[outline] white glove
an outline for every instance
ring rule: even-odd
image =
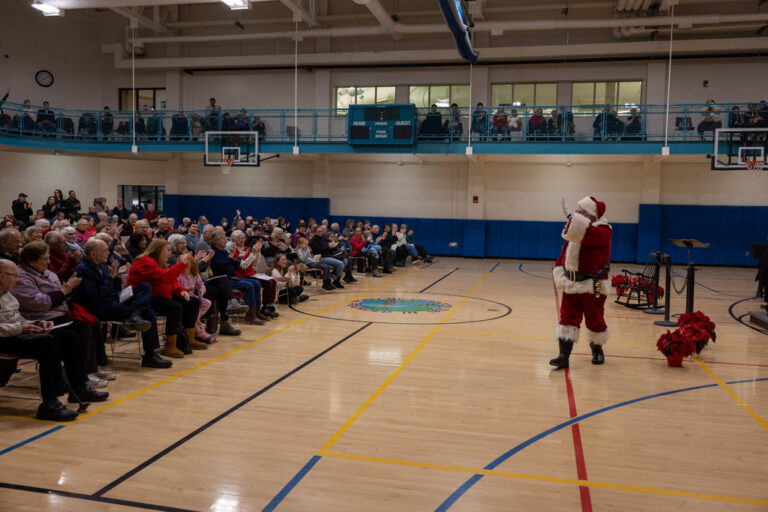
[[[569,209],[566,200],[562,197],[561,203],[564,216],[569,219],[571,217],[572,213]]]

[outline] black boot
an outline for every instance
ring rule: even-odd
[[[341,284],[340,279],[337,278],[333,283],[332,283],[335,288],[342,289],[345,287]]]
[[[590,346],[593,355],[592,360],[592,364],[599,365],[604,363],[605,359],[603,351],[602,346],[590,342]]]
[[[159,356],[157,353],[153,353],[151,354],[146,354],[143,356],[141,365],[142,367],[159,368],[169,368],[172,366],[172,362]]]
[[[553,366],[557,369],[569,368],[569,357],[571,353],[574,343],[575,342],[561,338],[558,339],[560,352],[558,357],[550,360],[549,364]]]
[[[233,327],[229,320],[224,320],[219,327],[219,334],[223,335],[232,336],[237,336],[241,334],[240,330]]]
[[[322,289],[329,291],[331,291],[335,290],[335,287],[331,284],[331,280],[329,279],[324,279],[323,282]]]
[[[67,408],[57,399],[53,399],[51,400],[46,400],[40,404],[37,411],[36,418],[42,420],[58,421],[62,422],[73,421],[78,416],[78,412]]]
[[[100,392],[93,389],[86,385],[81,385],[74,389],[75,396],[71,391],[67,400],[69,403],[88,402],[100,402],[104,401],[108,398],[109,394],[108,392]]]

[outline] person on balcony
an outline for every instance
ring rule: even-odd
[[[49,101],[43,101],[43,107],[37,111],[37,126],[40,131],[52,133],[56,131],[56,119],[54,111],[50,109]]]
[[[487,129],[488,117],[482,102],[478,102],[475,110],[472,115],[472,124],[471,129],[472,133],[477,133],[480,141],[484,140],[487,135]]]
[[[113,130],[114,126],[114,121],[113,116],[108,106],[105,106],[102,112],[100,121],[101,127],[101,133],[105,138],[111,134]]]
[[[496,140],[504,140],[508,135],[507,127],[508,121],[508,117],[505,111],[503,106],[499,106],[497,112],[493,115],[492,122],[491,134],[496,137]]]

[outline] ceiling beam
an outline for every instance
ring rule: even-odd
[[[170,33],[171,30],[159,23],[131,9],[122,7],[112,7],[110,10],[129,19],[136,19],[139,25],[148,28],[157,32]]]
[[[663,56],[669,54],[668,41],[643,41],[639,42],[617,42],[609,44],[595,43],[585,44],[479,48],[483,62],[578,59],[616,57],[632,57],[643,59],[653,56]],[[463,64],[455,49],[437,50],[374,51],[362,52],[335,52],[308,54],[298,54],[298,66],[322,65],[327,66],[401,64],[422,64],[426,66],[437,64]],[[293,66],[294,54],[275,55],[252,55],[162,58],[144,58],[135,61],[136,69],[148,69],[274,67]],[[768,37],[750,37],[746,38],[732,38],[680,40],[675,43],[675,56],[758,52],[768,51]],[[114,54],[114,68],[125,69],[131,67],[131,60],[123,58],[122,46],[117,43],[102,45],[102,52]]]
[[[281,0],[279,2],[289,9],[294,13],[294,19],[299,18],[311,26],[319,26],[319,23],[313,15],[306,9],[298,3],[298,0]]]
[[[361,5],[365,5],[377,20],[387,31],[393,39],[398,40],[402,38],[402,33],[397,30],[397,26],[392,17],[381,4],[378,0],[354,0],[355,3]]]

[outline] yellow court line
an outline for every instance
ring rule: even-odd
[[[752,416],[767,432],[768,430],[768,423],[764,420],[748,405],[722,380],[704,363],[696,356],[694,356],[695,361],[717,382],[719,386],[726,390],[730,396]]]
[[[385,381],[347,421],[337,431],[325,444],[318,453],[322,455],[334,445],[340,438],[355,422],[376,399],[391,383],[400,373],[415,357],[440,328],[477,289],[488,276],[491,276],[489,271],[475,286],[448,314],[427,336],[411,353]]]
[[[253,341],[247,343],[172,376],[169,377],[147,387],[104,405],[87,413],[79,415],[74,421],[75,423],[149,391],[199,369],[221,359],[253,345],[270,337],[287,330],[295,326],[312,319],[346,303],[350,302],[362,296],[380,289],[421,270],[415,269],[410,272],[388,281],[372,289],[365,291],[317,313],[316,316],[308,316],[302,319],[292,323],[278,330],[269,333]],[[41,420],[31,417],[25,417],[14,415],[0,415],[1,418],[27,419],[25,420],[51,422],[46,420]],[[72,422],[52,422],[65,425],[74,423]]]
[[[326,452],[318,455],[347,459],[404,466],[442,470],[503,477],[544,482],[594,487],[599,488],[685,497],[740,503],[762,505],[768,505],[768,501],[726,496],[661,489],[615,484],[584,480],[577,480],[499,471],[455,466],[431,464],[400,460],[396,460],[336,453]]]
[[[555,340],[554,336],[527,335],[491,332],[470,331],[460,330],[443,330],[442,333],[447,334],[458,334],[482,336],[507,337],[520,339],[543,340]],[[768,353],[768,350],[750,349],[741,349],[733,347],[716,346],[717,351],[727,351],[747,353]],[[648,346],[655,346],[655,344],[647,342],[642,342],[618,340],[611,339],[608,343],[613,344]]]

